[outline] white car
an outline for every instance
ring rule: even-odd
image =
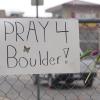
[[[48,82],[49,87],[51,88],[58,84],[60,81],[64,81],[67,85],[72,83],[73,81],[78,80],[83,80],[85,87],[91,87],[93,83],[93,81],[96,76],[96,65],[95,60],[93,56],[90,56],[90,53],[89,56],[85,58],[81,59],[80,66],[80,73],[74,73],[60,74],[51,74],[45,75],[41,74],[40,76],[40,80],[47,80]],[[35,76],[34,79],[34,84],[37,84],[38,78],[37,80],[37,75],[32,75]]]

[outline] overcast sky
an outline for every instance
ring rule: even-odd
[[[0,0],[0,9],[5,9],[7,13],[13,11],[19,11],[24,12],[24,15],[27,16],[32,16],[30,17],[34,16],[33,17],[36,15],[35,8],[36,7],[31,6],[31,0]],[[51,14],[45,13],[45,10],[48,8],[61,4],[65,2],[71,1],[69,0],[44,0],[44,5],[39,7],[39,16],[43,17],[47,16],[51,16]],[[99,3],[100,5],[100,0],[83,0],[81,1],[86,1],[95,3]]]

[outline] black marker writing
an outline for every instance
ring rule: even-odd
[[[44,30],[44,42],[46,42],[46,35],[45,31],[47,26],[49,22],[48,20],[45,26],[43,26],[40,21],[39,23],[42,27]]]
[[[36,41],[38,42],[38,39],[36,29],[34,21],[30,21],[29,26],[29,27],[27,38],[28,41],[29,37],[30,31],[33,31],[35,34]]]
[[[67,63],[67,60],[66,60],[68,56],[69,52],[69,48],[64,48],[63,50],[65,57],[65,63]]]
[[[11,45],[8,45],[7,48],[7,64],[8,68],[12,68],[16,67],[18,62],[17,61],[16,57],[17,51],[15,47]],[[14,64],[12,67],[9,62],[10,62],[11,58],[13,60]],[[12,51],[10,50],[13,50],[13,54],[12,55],[8,55],[11,53],[8,53]]]
[[[67,44],[67,33],[69,32],[66,28],[66,21],[65,23],[64,30],[60,30],[62,31],[58,30],[58,22],[56,22],[56,32],[59,33],[65,33],[66,42]]]
[[[7,45],[7,67],[10,68],[14,68],[18,67],[22,68],[33,67],[38,67],[45,66],[45,67],[49,65],[54,65],[52,66],[59,64],[61,64],[63,59],[63,56],[59,55],[61,56],[51,56],[48,50],[46,51],[44,52],[46,53],[40,52],[42,51],[37,51],[38,56],[34,56],[34,53],[32,58],[30,57],[24,56],[20,56],[19,58],[18,53],[17,51],[19,50],[12,45]],[[66,56],[66,53],[65,54]]]
[[[15,27],[16,31],[16,41],[18,40],[18,36],[23,42],[25,40],[20,36],[24,31],[24,26],[19,22],[15,22],[15,25],[16,29]],[[19,26],[21,30],[22,28],[22,31],[19,31]]]
[[[14,25],[10,22],[4,21],[4,25],[5,33],[5,42],[7,38],[7,35],[12,34],[14,31]],[[6,27],[9,26],[9,28]],[[8,32],[8,30],[9,30],[9,31]]]

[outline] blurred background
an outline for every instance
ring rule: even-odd
[[[1,10],[5,10],[5,11],[8,17],[11,13],[16,13],[14,12],[19,13],[19,12],[23,13],[24,16],[31,17],[35,17],[36,13],[35,15],[35,7],[31,6],[31,0],[0,0],[0,8]],[[46,10],[46,9],[57,5],[65,3],[71,0],[52,0],[54,1],[50,0],[44,0],[44,5],[39,7],[39,16],[44,17],[50,17],[53,15],[44,11]],[[100,0],[85,0],[83,1],[88,1],[94,3],[96,3],[100,4]]]

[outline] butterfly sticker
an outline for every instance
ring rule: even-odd
[[[22,51],[29,53],[30,47],[28,47],[24,46],[24,50]]]

